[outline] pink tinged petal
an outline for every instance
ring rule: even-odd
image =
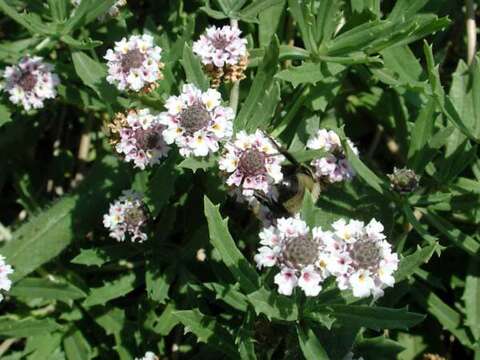
[[[298,280],[293,269],[283,268],[274,278],[274,283],[278,285],[278,291],[280,294],[289,296],[292,295],[293,289],[297,286]]]

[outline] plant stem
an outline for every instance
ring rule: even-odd
[[[230,93],[230,106],[233,110],[236,115],[237,111],[237,110],[239,98],[239,81],[234,81]],[[230,23],[232,28],[234,27],[238,28],[238,20],[236,19],[230,19]]]
[[[475,9],[474,0],[466,0],[466,14],[467,20],[466,18],[467,41],[467,61],[468,65],[472,64],[474,60],[476,52],[476,42],[477,40],[476,35]]]

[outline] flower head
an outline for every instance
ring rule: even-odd
[[[385,240],[384,229],[381,223],[373,219],[366,225],[362,221],[352,220],[348,222],[342,219],[335,222],[332,226],[334,230],[331,244],[329,248],[330,254],[327,264],[327,270],[335,276],[340,290],[351,289],[355,297],[367,297],[371,295],[377,298],[383,295],[383,289],[394,285],[393,273],[397,270],[399,261],[397,254],[392,252],[391,245]]]
[[[110,231],[109,235],[118,241],[124,241],[128,236],[132,242],[141,242],[147,240],[147,235],[143,230],[144,227],[147,221],[147,214],[142,200],[142,195],[133,191],[125,190],[122,194],[114,203],[110,204],[109,213],[104,215],[103,222],[104,226]]]
[[[277,224],[263,229],[260,234],[260,242],[261,246],[254,258],[258,268],[276,266],[280,268],[280,272],[274,277],[274,281],[278,286],[279,293],[286,295],[291,295],[295,287],[300,287],[307,296],[317,296],[322,289],[321,284],[328,274],[326,268],[326,264],[323,258],[324,249],[330,236],[329,232],[323,232],[319,227],[311,231],[305,222],[296,216],[295,218],[281,218],[277,220]]]
[[[391,182],[391,188],[398,192],[402,194],[407,194],[414,191],[418,188],[420,177],[413,170],[406,168],[402,168],[400,169],[395,167],[393,174],[387,175]]]
[[[203,92],[191,84],[183,85],[182,93],[178,96],[171,96],[166,103],[167,112],[161,113],[161,123],[166,126],[163,135],[168,144],[176,143],[180,150],[181,155],[187,157],[192,155],[197,156],[204,156],[219,150],[219,142],[230,137],[232,133],[232,121],[234,117],[234,113],[231,108],[220,106],[221,96],[218,91],[211,89]]]
[[[108,71],[107,81],[112,84],[122,91],[129,90],[137,92],[140,91],[148,92],[154,89],[157,85],[157,81],[163,79],[162,69],[164,65],[161,61],[161,53],[162,49],[154,44],[153,36],[147,35],[132,35],[128,39],[124,38],[115,44],[114,50],[109,49],[104,57],[107,61]]]
[[[272,184],[278,183],[284,178],[281,169],[281,164],[284,158],[275,147],[271,140],[266,137],[261,131],[257,130],[254,134],[248,134],[243,131],[236,134],[236,138],[225,145],[225,152],[219,161],[219,168],[230,175],[227,180],[227,185],[241,188],[244,196],[252,196],[256,190],[267,194],[270,190]]]
[[[109,9],[107,13],[108,13],[109,16],[114,17],[118,15],[120,11],[120,8],[126,5],[127,4],[127,0],[117,0]],[[80,5],[81,1],[82,0],[71,0],[71,3],[76,7],[78,7]],[[101,20],[103,20],[104,17],[103,16],[98,18]]]
[[[4,72],[4,77],[6,81],[4,90],[10,94],[9,99],[15,104],[21,104],[27,112],[33,108],[38,109],[44,107],[44,100],[55,98],[56,94],[56,86],[60,83],[59,78],[53,71],[53,65],[44,63],[42,58],[37,56],[31,57],[28,56],[21,59],[17,65],[7,66]]]
[[[5,262],[5,257],[1,255],[0,256],[0,290],[9,291],[11,287],[12,282],[9,278],[8,275],[12,274],[14,272],[12,267]],[[0,301],[2,301],[4,296],[0,294]]]
[[[153,352],[149,351],[148,350],[142,358],[135,358],[135,360],[159,360],[159,359]]]
[[[212,25],[206,31],[193,45],[193,52],[199,56],[203,65],[212,78],[214,86],[218,86],[223,77],[228,81],[236,81],[244,78],[244,72],[248,63],[247,40],[240,37],[241,32],[237,27],[225,26],[218,28]]]
[[[327,152],[325,156],[313,160],[311,163],[315,170],[315,174],[319,179],[328,183],[340,182],[354,178],[355,172],[346,158],[340,139],[334,131],[322,129],[307,141],[307,148],[315,150],[323,150]],[[349,145],[356,154],[358,154],[358,150],[349,139],[348,141]]]
[[[111,142],[118,153],[124,155],[126,162],[133,162],[135,167],[142,169],[142,170],[149,166],[159,163],[161,158],[167,156],[169,149],[164,139],[162,134],[164,127],[159,120],[159,116],[151,113],[149,109],[143,109],[139,110],[131,110],[126,114],[118,113],[113,121],[109,126],[112,134]]]

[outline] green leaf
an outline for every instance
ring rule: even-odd
[[[106,81],[106,77],[107,73],[105,65],[94,60],[83,52],[77,51],[72,53],[72,59],[75,70],[77,74],[83,82],[86,85],[95,91],[99,98],[104,99],[107,109],[111,109],[111,105],[117,104],[117,98],[116,100],[117,93],[114,87]]]
[[[192,310],[176,311],[172,314],[185,326],[186,330],[190,331],[197,336],[198,341],[206,343],[223,352],[228,356],[232,358],[239,358],[238,352],[232,337],[226,329],[225,327],[215,320],[215,318],[204,315],[197,309]]]
[[[110,262],[122,259],[126,259],[139,253],[139,248],[133,245],[124,243],[120,244],[112,245],[102,247],[98,247],[85,249],[80,249],[80,254],[79,254],[71,260],[71,263],[88,266],[100,266]]]
[[[249,5],[243,8],[239,13],[239,18],[245,21],[249,21],[258,22],[258,18],[257,17],[259,13],[277,5],[283,5],[285,0],[256,0]]]
[[[88,50],[93,49],[101,45],[102,45],[102,41],[94,40],[93,39],[89,38],[82,40],[75,39],[69,35],[65,35],[61,37],[61,40],[72,48],[78,50]]]
[[[258,128],[266,128],[267,124],[262,124],[262,119],[257,119],[257,112],[261,109],[263,100],[267,91],[271,88],[278,65],[279,48],[278,37],[274,36],[257,71],[255,78],[250,88],[249,93],[242,106],[235,120],[234,125],[235,130],[245,130],[248,132],[254,131]]]
[[[394,19],[399,17],[403,17],[407,18],[416,14],[422,9],[429,0],[397,0],[394,7],[388,17]]]
[[[107,196],[119,192],[121,188],[125,188],[128,181],[128,177],[125,172],[125,167],[120,164],[116,157],[105,157],[97,162],[89,175],[76,191],[64,197],[50,207],[32,218],[13,233],[13,238],[2,249],[2,253],[15,270],[11,277],[14,282],[19,280],[40,266],[54,258],[58,255],[76,238],[86,234],[92,227],[97,225],[108,204]]]
[[[355,344],[355,355],[364,357],[365,359],[386,360],[396,359],[398,354],[404,350],[405,348],[397,342],[379,335],[378,337],[363,339]]]
[[[44,333],[53,332],[61,329],[61,326],[54,321],[54,320],[50,318],[41,320],[32,318],[14,319],[8,316],[2,316],[0,319],[0,335],[8,337],[17,338],[36,336],[44,334]]]
[[[480,338],[480,262],[474,259],[470,259],[470,263],[465,281],[465,288],[463,298],[465,305],[466,323],[470,328],[477,342]]]
[[[358,325],[372,330],[389,329],[407,329],[421,322],[425,317],[424,315],[407,311],[407,309],[397,309],[382,307],[372,307],[361,305],[331,305],[328,307],[332,309],[332,315],[339,321],[350,326]]]
[[[262,313],[266,315],[269,319],[273,319],[287,321],[295,321],[298,319],[299,313],[298,307],[294,300],[285,296],[279,295],[274,291],[268,290],[263,287],[253,293],[246,295],[253,306],[256,313],[258,314]]]
[[[335,30],[340,19],[339,13],[343,2],[336,0],[325,0],[320,2],[317,12],[317,17],[315,33],[316,43],[322,44],[328,42],[332,37]]]
[[[405,279],[409,276],[413,274],[421,265],[429,261],[431,257],[436,250],[440,248],[438,244],[432,244],[422,248],[418,248],[414,253],[405,257],[401,259],[398,269],[394,274],[395,280],[397,283]]]
[[[123,296],[134,290],[139,284],[139,281],[134,273],[128,273],[113,281],[109,282],[102,286],[90,289],[90,292],[87,297],[83,302],[83,306],[87,307],[91,307],[97,305],[104,305],[109,301]]]
[[[227,224],[228,219],[222,219],[219,210],[219,206],[215,206],[205,195],[204,200],[204,209],[207,219],[211,242],[214,247],[219,253],[223,261],[228,268],[239,283],[243,290],[247,292],[252,292],[258,289],[259,283],[258,275],[255,270],[238,249],[229,232]]]
[[[247,311],[248,304],[248,299],[242,293],[238,291],[238,286],[233,286],[229,284],[224,285],[219,283],[215,283],[204,283],[203,286],[211,291],[215,292],[216,299],[222,300],[227,304],[238,310],[243,311]]]
[[[163,304],[168,298],[168,292],[170,288],[170,273],[176,269],[174,267],[170,267],[162,272],[158,269],[158,263],[149,262],[145,275],[146,287],[148,298],[159,303]]]
[[[107,335],[118,334],[124,329],[126,319],[125,314],[125,310],[117,308],[111,308],[106,311],[94,316],[95,321],[104,329]]]
[[[64,27],[62,33],[67,34],[71,33],[75,30],[90,23],[106,13],[117,0],[82,0],[79,6],[75,10],[74,14],[69,18]]]
[[[326,352],[316,335],[312,329],[305,325],[297,325],[297,332],[300,345],[303,354],[307,360],[329,360],[329,357]]]
[[[186,76],[188,83],[192,83],[200,89],[204,91],[209,88],[209,81],[204,72],[200,60],[192,51],[191,47],[187,44],[185,44],[183,50],[183,55],[181,63],[185,71]]]
[[[456,246],[473,256],[478,257],[480,250],[480,243],[472,237],[464,233],[455,227],[455,226],[432,211],[425,211],[424,216],[427,220],[432,225],[439,231]]]
[[[288,0],[288,8],[298,27],[300,31],[302,39],[306,48],[310,52],[317,52],[317,43],[314,34],[314,18],[309,6],[308,2],[301,2],[297,0]]]
[[[28,360],[41,360],[53,358],[52,354],[54,354],[56,350],[58,350],[61,344],[63,336],[60,332],[53,332],[51,333],[45,332],[37,336],[30,337],[28,340],[28,345],[29,349],[34,348],[35,350],[30,356],[29,354]]]
[[[285,70],[281,71],[275,75],[275,77],[289,82],[295,87],[302,83],[308,83],[315,84],[318,82],[334,76],[346,68],[342,65],[333,63],[329,63],[321,62],[323,63],[304,62],[302,65]]]
[[[185,158],[179,165],[178,163],[178,167],[192,170],[194,174],[195,173],[200,169],[202,170],[206,170],[213,167],[217,165],[217,160],[215,157],[211,156],[207,158],[199,158],[191,157]]]
[[[75,327],[73,327],[70,333],[65,337],[63,341],[63,345],[66,356],[68,360],[88,360],[93,358],[92,350],[90,345],[80,330]]]
[[[383,195],[388,194],[388,191],[384,191],[388,186],[385,181],[383,181],[371,170],[363,163],[351,148],[347,142],[342,140],[342,145],[346,151],[346,155],[349,162],[352,166],[356,173],[371,187],[378,192]]]
[[[60,23],[62,22],[66,19],[67,15],[67,4],[68,4],[66,0],[48,0],[48,3],[52,17],[55,21],[55,22]]]
[[[24,299],[33,299],[56,300],[62,301],[68,304],[71,304],[73,300],[84,298],[86,295],[83,291],[69,283],[54,282],[47,279],[37,278],[25,278],[15,284],[10,291],[10,295]]]
[[[434,100],[430,99],[426,105],[422,108],[413,128],[411,134],[412,134],[408,153],[408,166],[420,175],[425,168],[426,162],[425,163],[426,156],[425,156],[429,149],[429,144],[433,134],[435,119],[434,113],[436,105]]]
[[[260,47],[267,46],[270,41],[272,37],[276,32],[282,19],[284,7],[285,7],[286,0],[280,0],[274,5],[260,12],[258,16],[259,18],[258,30],[259,36],[259,43]]]
[[[11,114],[11,113],[8,107],[2,104],[0,104],[0,127],[12,121]]]
[[[48,31],[49,27],[42,23],[39,16],[35,14],[19,14],[12,6],[8,5],[5,0],[0,0],[0,10],[6,15],[19,24],[24,27],[33,34],[52,34]]]

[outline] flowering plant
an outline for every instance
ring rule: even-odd
[[[373,360],[480,359],[480,235],[480,155],[480,63],[476,56],[475,1],[415,0],[207,0],[143,1],[107,0],[0,0],[0,303],[0,359],[64,360],[256,359]]]

